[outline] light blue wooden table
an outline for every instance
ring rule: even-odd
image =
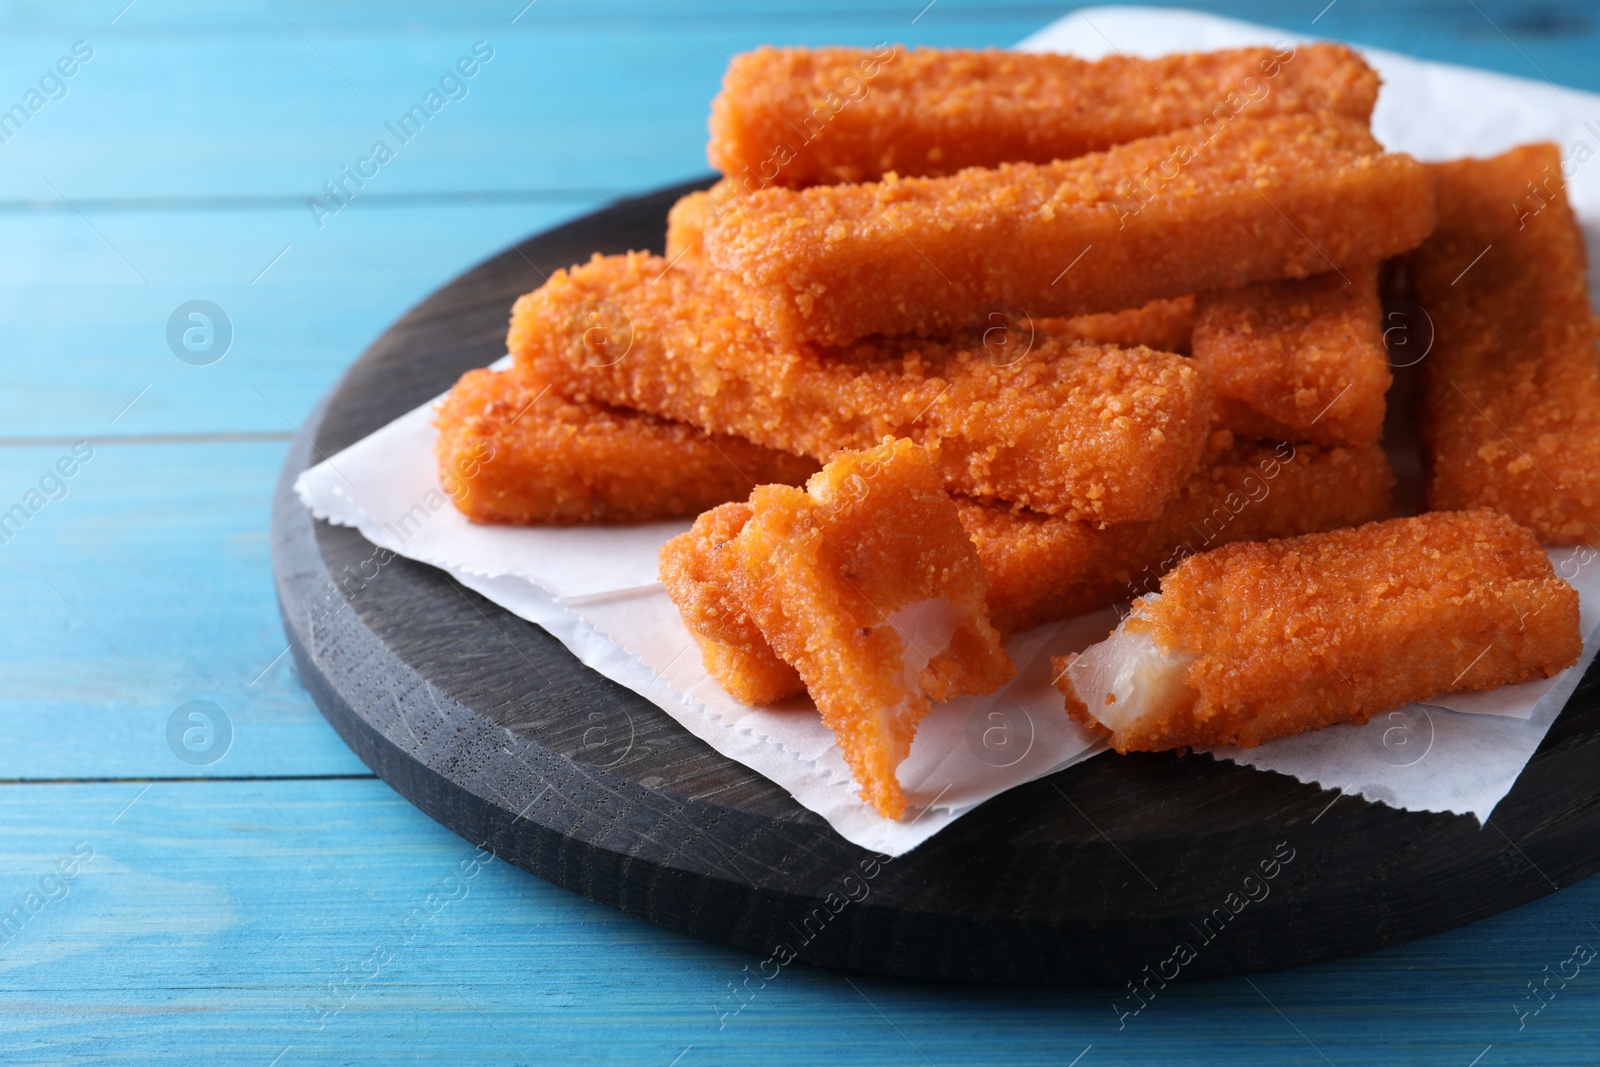
[[[729,54],[762,42],[1009,45],[1073,6],[927,0],[460,0],[456,3],[150,0],[47,3],[0,2],[0,110],[0,148],[0,513],[21,502],[28,520],[0,535],[0,1062],[145,1060],[205,1064],[395,1063],[888,1064],[1332,1063],[1539,1064],[1599,1062],[1600,962],[1537,1001],[1530,991],[1583,945],[1600,947],[1600,879],[1447,935],[1326,966],[1170,988],[1119,1032],[1110,992],[1026,992],[922,986],[791,967],[736,1016],[720,1017],[749,958],[619,915],[494,861],[479,868],[470,849],[376,781],[323,722],[285,657],[268,565],[268,499],[294,427],[372,337],[431,288],[512,240],[627,194],[703,173],[704,116]],[[1221,13],[1308,31],[1351,40],[1600,91],[1600,11],[1578,2],[1298,0],[1207,4]],[[336,215],[306,206],[475,45],[493,55]],[[169,744],[173,713],[195,699],[219,706],[233,737],[183,761],[185,719]],[[184,339],[168,320],[193,299],[219,305],[228,326]]]

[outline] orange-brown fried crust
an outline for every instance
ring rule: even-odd
[[[1118,751],[1214,745],[1254,746],[1267,739],[1344,722],[1364,723],[1373,714],[1448,691],[1482,690],[1552,675],[1575,663],[1582,647],[1577,593],[1558,577],[1534,535],[1497,513],[1440,512],[1285,540],[1233,545],[1187,559],[1163,579],[1160,600],[1143,602],[1125,625],[1147,626],[1162,654],[1193,654],[1185,678],[1197,694],[1193,707],[1112,736]]]
[[[946,178],[895,178],[857,185],[758,190],[705,226],[705,255],[737,278],[741,311],[779,340],[843,343],[874,334],[932,333],[982,324],[989,313],[1015,307],[1036,318],[1119,310],[1164,298],[1372,262],[1417,246],[1434,226],[1433,187],[1426,168],[1409,156],[1384,153],[1363,122],[1325,113],[1232,121],[1212,134],[1200,129],[1156,136],[1071,160],[968,169]]]
[[[892,171],[904,176],[949,174],[966,167],[1070,158],[1136,139],[1200,125],[1218,126],[1238,115],[1258,116],[1330,110],[1366,123],[1375,104],[1380,79],[1357,55],[1342,45],[1318,44],[1278,49],[1261,47],[1143,59],[1118,55],[1094,62],[1061,55],[880,46],[875,49],[765,47],[734,57],[712,107],[708,156],[713,167],[755,190],[771,183],[790,187],[875,180]]]
[[[835,350],[778,344],[729,310],[717,273],[684,260],[671,267],[660,256],[606,256],[555,274],[540,289],[517,300],[507,343],[518,364],[568,397],[635,408],[822,461],[839,448],[869,448],[884,436],[905,436],[933,450],[949,491],[1011,501],[1048,513],[1111,522],[1152,520],[1197,467],[1210,425],[1209,393],[1191,362],[1174,354],[1063,341],[1038,328],[1023,338],[1009,325],[948,340],[884,339]]]
[[[1392,380],[1383,339],[1376,264],[1363,264],[1298,280],[1268,282],[1200,294],[1195,302],[1192,354],[1210,380],[1219,424],[1245,437],[1333,445],[1369,445],[1381,439],[1386,408],[1386,394]]]
[[[973,501],[960,501],[961,516],[989,579],[988,600],[991,622],[1003,632],[1025,630],[1051,620],[1083,614],[1156,590],[1162,574],[1184,557],[1233,542],[1299,535],[1372,521],[1390,514],[1394,478],[1385,453],[1377,444],[1354,448],[1225,441],[1223,449],[1213,454],[1156,521],[1101,527]]]
[[[599,405],[569,402],[520,370],[472,370],[462,377],[435,414],[439,433],[435,449],[442,481],[461,512],[474,522],[524,524],[628,523],[688,517],[722,502],[745,498],[753,485],[774,482],[798,485],[818,468],[814,460],[768,449],[729,435],[708,436],[682,423]]]
[[[1438,509],[1491,507],[1528,526],[1547,544],[1600,543],[1600,360],[1596,353],[1597,328],[1588,293],[1583,237],[1566,196],[1559,152],[1553,144],[1520,147],[1490,160],[1471,159],[1432,165],[1438,188],[1439,228],[1407,261],[1416,302],[1426,311],[1435,331],[1433,347],[1421,364],[1428,506]]]
[[[1130,347],[1142,346],[1162,351],[1188,355],[1193,327],[1194,296],[1154,300],[1140,307],[1066,318],[1041,319],[1032,328],[1060,339]],[[730,183],[726,179],[710,189],[689,194],[679,200],[669,212],[665,256],[669,262],[701,252],[706,221],[718,211],[732,209],[726,200]],[[998,311],[989,316],[989,326],[1021,318]],[[1027,326],[1018,329],[1026,334]]]
[[[1192,295],[1166,299],[1157,299],[1139,307],[1121,311],[1096,313],[1066,318],[1044,319],[1035,324],[1040,331],[1057,337],[1132,348],[1142,346],[1161,351],[1190,355],[1194,320],[1195,299]]]
[[[759,705],[776,702],[804,691],[804,684],[794,668],[777,657],[738,599],[734,553],[728,545],[744,527],[752,511],[743,501],[720,505],[702,514],[690,530],[668,541],[660,551],[660,573],[668,595],[680,611],[685,625],[699,645],[707,672],[731,695],[746,704]]]
[[[1064,697],[1064,708],[1068,718],[1082,726],[1091,734],[1109,743],[1113,733],[1089,712],[1086,704],[1078,695],[1069,673],[1079,653],[1051,656],[1051,663],[1053,684]],[[1124,753],[1133,749],[1123,748],[1119,752]]]
[[[863,452],[841,453],[808,482],[806,490],[764,485],[751,495],[752,516],[732,543],[739,568],[738,598],[774,650],[798,670],[825,723],[832,729],[866,801],[887,818],[900,818],[906,805],[895,771],[908,754],[916,727],[932,700],[992,691],[1016,673],[985,613],[985,575],[926,451],[902,439]]]
[[[717,194],[718,186],[712,189],[692,192],[679,199],[669,211],[665,245],[665,257],[670,263],[684,256],[697,254],[702,250],[704,229],[708,217],[712,209],[712,197]]]

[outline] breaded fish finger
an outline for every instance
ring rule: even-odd
[[[1596,352],[1597,328],[1588,293],[1583,237],[1566,196],[1559,152],[1553,144],[1526,145],[1491,159],[1471,159],[1431,165],[1438,186],[1439,228],[1408,260],[1415,299],[1433,322],[1434,345],[1421,364],[1428,506],[1438,509],[1489,507],[1509,515],[1550,544],[1600,543],[1600,359]]]
[[[870,447],[885,435],[904,436],[937,451],[938,466],[949,491],[1015,502],[1044,512],[1107,522],[1152,520],[1197,467],[1210,427],[1209,397],[1202,377],[1187,359],[1168,353],[1063,342],[1040,330],[1022,344],[1009,332],[939,341],[888,338],[837,350],[775,343],[729,310],[717,273],[683,261],[670,269],[659,256],[602,257],[553,276],[515,305],[507,344],[519,365],[572,400],[593,399],[691,423],[712,433],[734,434],[764,446],[825,460],[837,449]]]
[[[840,453],[807,483],[805,491],[785,486],[762,486],[750,495],[751,517],[731,544],[738,567],[737,596],[776,654],[797,669],[826,724],[832,729],[866,801],[887,818],[900,818],[906,804],[895,770],[909,753],[916,726],[934,700],[995,690],[1016,672],[986,614],[984,572],[927,452],[904,439],[859,452]]]
[[[1211,135],[1199,129],[1152,137],[1068,161],[968,169],[945,178],[916,178],[794,191],[769,187],[747,196],[738,210],[706,222],[706,258],[739,279],[742,311],[778,340],[841,344],[873,334],[924,334],[981,324],[990,312],[1015,305],[1034,317],[1067,316],[1135,307],[1154,299],[1314,273],[1384,258],[1417,246],[1434,225],[1433,190],[1426,168],[1407,155],[1386,154],[1360,121],[1324,114],[1235,120]]]
[[[1118,752],[1227,744],[1251,747],[1271,738],[1345,722],[1361,723],[1379,712],[1448,691],[1481,690],[1552,675],[1575,663],[1582,646],[1577,592],[1559,578],[1533,534],[1497,513],[1481,511],[1435,513],[1283,540],[1236,544],[1186,559],[1162,579],[1160,595],[1142,599],[1112,637],[1079,655],[1056,660],[1059,687],[1072,717],[1105,730]]]
[[[1292,536],[1373,521],[1390,514],[1394,478],[1385,453],[1377,444],[1354,448],[1238,441],[1211,456],[1156,521],[1102,527],[969,500],[958,501],[963,523],[974,542],[989,581],[988,604],[993,625],[1004,632],[1028,629],[1051,620],[1084,614],[1155,590],[1162,574],[1186,556],[1233,542]]]
[[[1297,280],[1266,282],[1196,296],[1191,352],[1211,384],[1218,423],[1244,437],[1335,445],[1369,445],[1381,439],[1391,376],[1382,331],[1377,264],[1366,264]]]
[[[772,703],[802,693],[805,687],[797,671],[778,657],[744,608],[736,590],[735,554],[728,546],[750,519],[751,509],[743,500],[721,505],[702,514],[690,530],[668,541],[660,551],[660,573],[667,591],[699,647],[706,671],[734,698],[752,706]]]
[[[1040,319],[1036,329],[1059,338],[1130,347],[1143,346],[1163,351],[1189,355],[1193,325],[1194,299],[1193,295],[1154,300],[1140,307],[1065,318]],[[670,263],[702,252],[706,220],[734,207],[725,201],[730,183],[725,180],[708,189],[685,194],[669,211],[665,256]],[[1012,322],[1022,317],[995,311],[988,316],[986,329],[1002,322]]]
[[[1376,102],[1379,77],[1358,55],[1340,44],[1258,47],[1147,59],[1116,55],[1095,62],[1064,55],[881,46],[874,49],[765,47],[733,57],[712,108],[707,156],[712,166],[753,189],[773,184],[791,187],[876,180],[892,170],[903,176],[944,176],[966,167],[1070,158],[1140,138],[1195,126],[1225,124],[1237,115],[1257,116],[1330,110],[1366,123]]]
[[[442,481],[459,510],[474,522],[523,524],[624,523],[687,517],[729,500],[744,499],[754,485],[776,482],[798,485],[819,467],[814,460],[770,450],[727,435],[708,436],[682,423],[600,405],[571,403],[516,369],[498,372],[480,369],[467,372],[447,396],[434,418],[440,431],[435,448]]]

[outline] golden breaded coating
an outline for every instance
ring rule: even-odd
[[[1188,361],[1174,354],[1063,342],[1038,329],[1026,343],[1008,329],[947,340],[884,339],[835,350],[775,343],[731,311],[721,289],[722,275],[683,260],[670,269],[658,256],[596,257],[584,265],[558,272],[515,306],[507,345],[520,365],[574,400],[592,399],[686,421],[714,433],[734,434],[768,447],[825,459],[837,449],[870,447],[884,436],[904,436],[935,450],[945,485],[953,492],[1012,501],[1048,513],[1111,522],[1152,520],[1198,465],[1211,422],[1204,379]]]
[[[682,423],[603,406],[569,402],[520,370],[495,371],[469,370],[447,396],[434,418],[440,431],[435,448],[442,480],[459,510],[474,522],[522,524],[628,523],[687,517],[723,502],[745,498],[754,485],[776,482],[798,485],[818,469],[814,460],[765,448],[736,437],[704,434]]]
[[[893,179],[859,185],[760,190],[745,197],[739,209],[707,221],[704,240],[709,261],[738,277],[742,311],[779,340],[840,344],[874,334],[931,333],[977,325],[998,308],[1019,307],[1036,318],[1126,309],[1156,299],[1323,271],[1379,259],[1416,247],[1434,226],[1433,189],[1426,168],[1407,155],[1385,154],[1361,121],[1322,113],[1261,119],[1239,118],[1212,134],[1197,129],[1152,137],[1068,161],[967,169],[949,177]]]
[[[736,590],[736,569],[730,543],[743,529],[752,513],[748,504],[742,501],[723,504],[702,514],[690,530],[668,541],[660,551],[660,572],[666,590],[700,648],[705,669],[734,698],[752,706],[772,703],[804,692],[804,684],[795,669],[776,655],[744,608]]]
[[[1600,365],[1596,355],[1597,328],[1588,293],[1583,235],[1566,197],[1559,152],[1554,144],[1523,146],[1492,159],[1433,164],[1440,213],[1438,230],[1407,260],[1416,301],[1426,312],[1435,330],[1433,348],[1421,363],[1428,506],[1438,509],[1491,507],[1532,528],[1546,544],[1600,543]]]
[[[704,190],[689,193],[678,200],[669,211],[665,253],[667,260],[676,261],[681,255],[703,255],[705,229],[723,215],[738,208],[738,192],[734,182],[723,178]]]
[[[909,753],[916,726],[934,700],[993,691],[1016,673],[986,615],[984,573],[928,453],[903,438],[860,452],[838,454],[800,490],[784,486],[761,486],[750,496],[751,517],[731,544],[739,570],[737,597],[777,654],[797,669],[826,724],[832,729],[866,801],[887,818],[900,818],[906,805],[895,771]]]
[[[1368,522],[1390,514],[1394,478],[1384,451],[1375,444],[1354,448],[1233,441],[1221,434],[1226,446],[1213,454],[1156,521],[1102,527],[974,501],[959,501],[962,522],[974,542],[989,581],[988,604],[992,623],[1003,632],[1025,630],[1052,620],[1084,614],[1155,590],[1162,574],[1182,558],[1228,543],[1298,535]]]
[[[791,187],[875,180],[892,171],[904,176],[942,176],[967,167],[1071,158],[1132,140],[1196,126],[1219,127],[1235,118],[1330,110],[1366,123],[1375,104],[1380,79],[1356,54],[1339,44],[1261,47],[1147,59],[1116,55],[1094,62],[1063,55],[880,46],[874,49],[765,47],[734,57],[712,106],[708,158],[713,167],[754,189],[773,184]]]
[[[692,192],[679,199],[669,211],[665,245],[665,257],[670,262],[678,260],[682,256],[699,253],[703,245],[703,237],[706,220],[713,209],[712,199],[718,190],[714,189]]]
[[[1195,300],[1193,295],[1153,300],[1142,306],[1121,311],[1096,313],[1066,318],[1041,319],[1035,324],[1038,330],[1056,337],[1131,348],[1142,346],[1157,350],[1187,355],[1191,353]]]
[[[1195,303],[1192,354],[1211,384],[1218,423],[1240,435],[1264,439],[1337,445],[1368,445],[1382,438],[1387,391],[1392,381],[1382,330],[1377,264],[1364,264],[1297,280],[1269,282],[1200,294]]]
[[[1133,692],[1084,684],[1100,645],[1057,667],[1069,712],[1081,720],[1111,726],[1111,744],[1120,751],[1223,745],[1254,746],[1267,739],[1344,722],[1364,723],[1373,714],[1449,691],[1482,690],[1552,675],[1575,663],[1582,647],[1577,593],[1555,573],[1533,533],[1494,512],[1434,512],[1292,539],[1230,545],[1183,561],[1162,580],[1160,597],[1141,601],[1113,638],[1134,645],[1125,662],[1137,664]]]
[[[1160,351],[1189,355],[1193,323],[1194,297],[1190,295],[1167,299],[1158,299],[1136,308],[1071,317],[1039,320],[1035,328],[1058,338],[1129,347],[1145,346]],[[725,180],[707,190],[691,193],[680,199],[669,212],[665,257],[670,262],[701,253],[706,220],[735,207],[727,202],[731,183]],[[989,326],[1014,318],[998,312],[988,316]]]

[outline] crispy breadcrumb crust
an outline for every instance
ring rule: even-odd
[[[1557,576],[1534,534],[1493,511],[1439,512],[1284,540],[1230,545],[1186,560],[1163,579],[1160,599],[1141,602],[1125,625],[1149,629],[1162,654],[1193,654],[1185,679],[1197,694],[1193,706],[1112,734],[1111,743],[1120,751],[1215,745],[1254,746],[1265,740],[1343,722],[1364,723],[1374,714],[1447,691],[1488,689],[1555,674],[1576,662],[1582,646],[1577,593]],[[1074,694],[1068,701],[1068,713],[1082,718],[1088,711]],[[1062,674],[1057,685],[1070,692],[1070,678]]]
[[[740,310],[778,340],[843,343],[874,334],[928,333],[980,324],[996,309],[1019,307],[1035,318],[1119,310],[1157,299],[1285,277],[1304,277],[1336,266],[1370,262],[1416,247],[1434,226],[1433,188],[1425,167],[1407,155],[1385,154],[1363,123],[1324,113],[1232,121],[1213,133],[1198,129],[1147,138],[1072,160],[968,169],[944,178],[887,178],[881,182],[792,190],[768,188],[747,195],[734,210],[705,223],[705,255],[736,278]]]
[[[520,366],[574,401],[594,400],[637,409],[823,461],[840,448],[870,448],[885,435],[907,437],[933,450],[949,491],[1010,501],[1052,514],[1110,522],[1152,520],[1198,466],[1210,424],[1209,393],[1192,362],[1174,354],[1063,341],[1028,323],[1008,322],[950,340],[882,339],[837,349],[777,344],[729,309],[718,273],[684,260],[671,267],[660,256],[606,256],[552,275],[544,286],[516,301],[507,344]]]
[[[721,505],[700,515],[690,530],[668,541],[660,551],[660,575],[668,593],[700,649],[707,672],[734,698],[752,706],[773,703],[804,692],[804,684],[795,669],[777,656],[745,610],[736,590],[734,555],[728,544],[742,531],[752,512],[748,504],[741,501]]]
[[[1065,318],[1041,319],[1035,324],[1038,330],[1059,338],[1131,348],[1140,346],[1187,355],[1191,354],[1195,298],[1191,295],[1153,300],[1139,307],[1111,312],[1103,312]]]
[[[916,725],[929,709],[929,700],[993,691],[1016,672],[985,612],[985,573],[926,452],[903,438],[866,451],[840,453],[807,483],[805,491],[783,486],[761,486],[750,496],[751,517],[732,543],[738,568],[737,597],[776,653],[797,669],[825,722],[833,731],[866,801],[887,818],[901,818],[906,803],[895,770],[908,754]],[[918,647],[928,637],[907,632],[894,618],[897,612],[928,600],[943,601],[956,615],[948,647]]]
[[[1426,311],[1435,331],[1433,347],[1421,365],[1428,502],[1435,509],[1491,507],[1526,525],[1548,544],[1600,543],[1600,359],[1596,352],[1597,328],[1588,293],[1584,239],[1566,196],[1559,151],[1552,143],[1523,146],[1489,160],[1470,159],[1431,165],[1438,187],[1439,225],[1433,236],[1407,259],[1416,301]]]
[[[1392,382],[1383,336],[1376,264],[1364,264],[1297,280],[1266,282],[1196,296],[1191,354],[1210,380],[1219,424],[1245,437],[1332,445],[1370,445],[1381,438],[1386,410],[1386,394]]]
[[[679,199],[669,211],[665,243],[665,257],[669,263],[689,254],[698,254],[703,246],[704,228],[712,210],[712,203],[721,183],[711,189],[692,192]]]
[[[1378,97],[1379,77],[1357,54],[1343,45],[1317,44],[1278,49],[1259,47],[1146,59],[1117,55],[1093,62],[1064,55],[881,46],[877,49],[765,47],[734,57],[712,106],[707,157],[714,168],[756,189],[771,183],[790,187],[875,180],[892,171],[905,176],[947,175],[965,167],[1070,158],[1140,138],[1204,124],[1226,123],[1236,115],[1260,116],[1330,110],[1366,123]]]
[[[726,434],[709,437],[682,423],[600,405],[569,402],[521,370],[492,371],[479,369],[463,375],[434,416],[439,433],[435,448],[442,482],[458,509],[473,522],[523,524],[629,523],[688,517],[723,502],[745,498],[753,485],[774,482],[798,485],[818,469],[810,458],[781,453]]]
[[[1052,620],[1088,613],[1156,590],[1162,574],[1184,557],[1232,542],[1291,536],[1372,521],[1390,514],[1394,478],[1384,451],[1375,444],[1359,448],[1236,442],[1221,434],[1220,446],[1156,521],[1102,527],[974,501],[959,501],[962,522],[972,538],[989,579],[988,605],[993,625],[1004,632],[1028,629]]]
[[[1076,340],[1127,347],[1143,347],[1186,355],[1190,354],[1195,298],[1189,295],[1166,299],[1158,299],[1136,308],[1064,318],[1040,319],[1035,326],[1039,331],[1064,340]],[[679,200],[669,212],[665,256],[669,262],[701,252],[707,219],[733,207],[726,201],[730,184],[726,179],[707,190],[690,193]]]

